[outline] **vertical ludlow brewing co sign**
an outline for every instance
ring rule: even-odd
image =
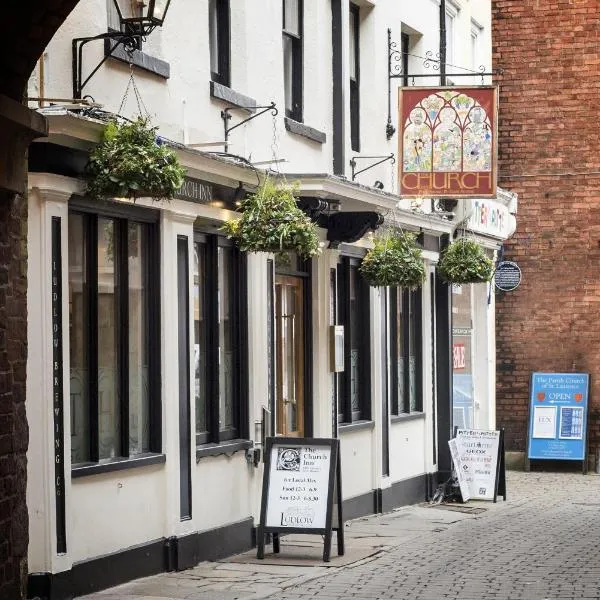
[[[475,86],[471,87],[420,88],[416,87],[399,89],[399,168],[400,192],[403,197],[442,197],[446,198],[495,197],[497,174],[497,88],[493,86]]]

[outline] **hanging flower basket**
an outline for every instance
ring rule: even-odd
[[[267,178],[252,195],[241,202],[241,218],[224,223],[223,229],[235,242],[243,252],[269,252],[278,253],[292,251],[305,258],[309,258],[319,253],[320,245],[317,226],[302,211],[296,204],[295,191],[293,186],[276,183]]]
[[[134,200],[139,197],[151,197],[156,200],[173,198],[178,189],[182,186],[185,171],[180,165],[176,154],[168,147],[157,144],[156,132],[157,128],[151,127],[147,118],[141,117],[132,122],[120,123],[112,121],[106,125],[101,143],[91,152],[86,171],[88,182],[87,190],[89,195],[96,198],[127,197]]]
[[[364,257],[359,268],[361,274],[368,284],[374,287],[387,286],[397,286],[409,289],[417,288],[422,285],[426,274],[422,252],[416,242],[416,235],[408,232],[392,233],[376,239],[374,247]]]
[[[464,284],[473,283],[487,282],[491,280],[493,273],[493,264],[492,259],[488,258],[482,246],[475,241],[464,238],[460,238],[448,246],[442,253],[438,266],[439,271],[443,279],[450,283]]]

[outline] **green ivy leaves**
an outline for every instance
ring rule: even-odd
[[[483,248],[477,242],[464,238],[460,238],[449,245],[442,253],[438,266],[439,271],[443,279],[450,283],[472,283],[487,282],[491,280],[493,273],[493,263],[491,259],[487,257]]]
[[[317,226],[297,207],[294,187],[275,183],[267,178],[254,193],[241,202],[241,218],[224,223],[223,229],[236,243],[242,251],[253,252],[276,252],[293,251],[305,258],[309,258],[319,253],[320,245]]]
[[[359,268],[362,275],[368,284],[374,287],[385,286],[397,286],[409,289],[416,288],[422,285],[426,275],[424,262],[421,250],[416,243],[416,235],[408,232],[392,233],[376,239],[374,247],[364,257]]]
[[[112,121],[105,128],[101,143],[91,152],[86,171],[88,182],[88,194],[96,198],[109,197],[125,197],[135,199],[139,197],[148,196],[158,200],[163,199],[171,199],[183,183],[185,171],[180,165],[176,155],[170,148],[156,144],[156,128],[150,126],[148,119],[141,117],[134,121],[122,124]]]

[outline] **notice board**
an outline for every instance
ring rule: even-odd
[[[506,488],[504,454],[504,430],[495,431],[464,429],[458,429],[456,436],[464,478],[469,491],[470,499],[476,499],[496,501],[498,495],[502,495],[506,501]]]
[[[326,438],[295,438],[271,437],[266,440],[261,513],[257,544],[257,558],[264,558],[265,534],[273,534],[274,553],[279,552],[279,533],[292,533],[320,534],[324,536],[324,546],[323,561],[329,561],[332,531],[337,530],[338,554],[344,554],[341,494],[341,479],[339,455],[339,440]],[[336,526],[333,525],[334,505],[336,509]]]
[[[584,472],[587,452],[587,428],[589,397],[589,373],[540,373],[532,373],[531,384],[528,438],[528,459],[541,460],[565,460],[582,461]]]

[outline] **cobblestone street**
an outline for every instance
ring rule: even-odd
[[[508,472],[508,501],[495,504],[471,501],[462,513],[459,507],[406,507],[385,515],[355,520],[347,525],[347,556],[333,559],[327,567],[316,558],[321,549],[318,540],[298,536],[283,539],[281,556],[257,562],[254,552],[216,563],[204,563],[189,571],[159,575],[86,597],[90,600],[304,600],[315,598],[322,600],[437,600],[441,598],[467,600],[492,599],[555,600],[600,598],[600,477],[592,475]]]

